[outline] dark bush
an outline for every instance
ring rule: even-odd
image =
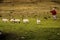
[[[47,20],[49,18],[45,17],[43,18]]]

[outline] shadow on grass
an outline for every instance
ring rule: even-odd
[[[5,33],[5,39],[8,40],[60,40],[60,28],[42,28],[40,29],[39,29],[35,31],[29,31],[25,33],[23,34],[25,35],[19,34],[21,35],[14,33]]]

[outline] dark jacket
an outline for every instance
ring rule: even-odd
[[[56,15],[56,10],[53,10],[51,11],[52,15]]]

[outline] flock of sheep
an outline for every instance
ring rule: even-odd
[[[9,19],[11,20],[7,19],[2,19],[3,22],[8,22],[8,21],[16,23],[20,23],[22,21],[19,19]],[[23,23],[29,23],[29,19],[23,19],[23,21],[22,19]],[[36,22],[38,24],[40,24],[41,20],[37,19]]]

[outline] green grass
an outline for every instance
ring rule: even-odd
[[[42,26],[34,24],[22,24],[24,23],[19,24],[7,23],[1,23],[0,26],[0,31],[1,29],[4,33],[8,33],[7,34],[6,40],[20,40],[18,39],[23,40],[59,40],[60,36],[60,28],[59,27],[55,28],[56,27],[50,27],[49,29],[49,26],[45,27],[42,28]],[[22,36],[26,38],[23,39],[21,38]]]
[[[6,32],[7,38],[6,36],[6,40],[49,40],[47,39],[52,40],[59,40],[60,34],[59,29],[60,31],[59,27],[60,29],[60,20],[59,22],[60,19],[55,20],[51,19],[50,18],[46,20],[47,19],[41,18],[40,21],[41,19],[41,23],[40,24],[36,24],[36,18],[29,18],[30,22],[29,20],[29,23],[25,24],[22,22],[22,18],[21,21],[21,23],[16,23],[6,22],[2,22],[2,20],[0,20],[0,30],[4,32],[5,34]],[[21,36],[26,37],[22,39],[21,37],[23,37]]]

